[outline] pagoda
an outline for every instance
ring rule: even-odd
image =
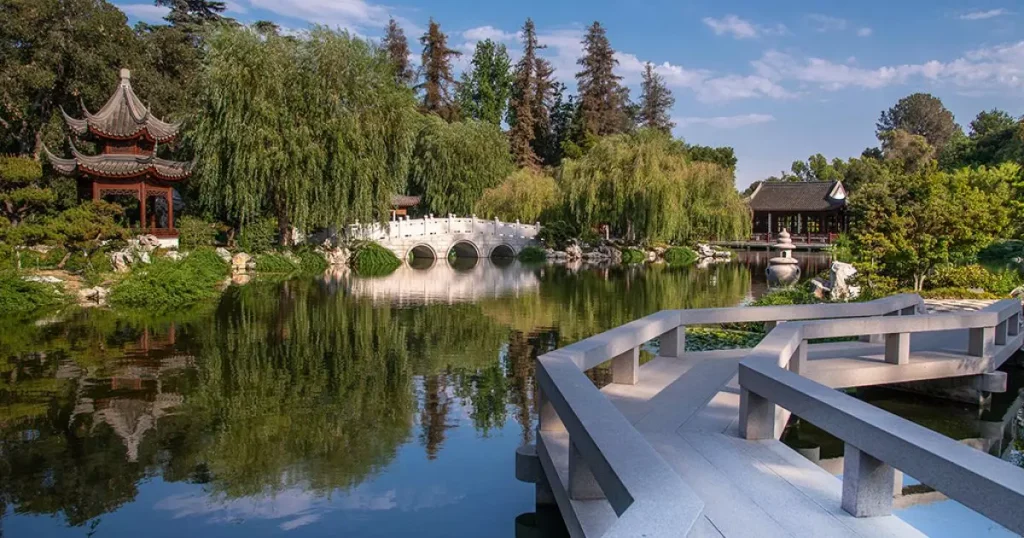
[[[119,86],[103,107],[95,114],[90,113],[82,103],[83,119],[73,118],[61,109],[67,127],[77,138],[95,142],[99,150],[98,155],[86,155],[79,151],[69,137],[73,158],[57,157],[44,147],[46,157],[58,173],[77,178],[80,195],[99,201],[106,196],[127,195],[139,200],[138,232],[155,235],[166,246],[176,246],[178,233],[174,226],[175,188],[191,175],[193,163],[178,162],[162,159],[157,156],[158,144],[172,142],[178,134],[180,124],[167,123],[153,116],[132,89],[129,70],[121,69]]]

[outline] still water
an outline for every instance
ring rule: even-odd
[[[511,537],[532,519],[533,487],[513,479],[514,448],[532,440],[534,427],[533,364],[536,355],[664,308],[693,308],[738,305],[763,291],[763,259],[754,254],[734,263],[676,268],[662,266],[577,269],[465,260],[403,267],[386,278],[360,278],[346,272],[284,282],[260,281],[229,289],[217,303],[167,315],[86,310],[61,319],[30,322],[0,319],[0,537],[129,536],[326,536]],[[804,275],[827,268],[827,259],[814,257]]]

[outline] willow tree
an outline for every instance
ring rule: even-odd
[[[583,158],[563,160],[561,184],[566,205],[572,217],[582,226],[610,225],[618,233],[630,239],[657,240],[686,242],[713,237],[722,238],[739,238],[749,231],[749,213],[735,188],[731,170],[710,163],[692,162],[687,159],[684,145],[657,131],[643,130],[634,133],[602,138]]]
[[[496,187],[485,190],[476,207],[476,213],[480,216],[487,218],[497,217],[507,221],[518,219],[522,222],[536,222],[542,215],[554,213],[560,201],[558,187],[553,177],[531,168],[524,168],[516,171]]]
[[[409,182],[414,193],[424,195],[423,203],[428,212],[440,215],[470,213],[486,188],[496,187],[511,170],[511,161],[508,140],[498,126],[489,123],[474,121],[447,123],[435,115],[423,116],[420,129],[415,141],[410,169]]]
[[[391,195],[399,189],[407,171],[415,109],[412,92],[395,84],[393,67],[384,53],[368,42],[348,34],[319,27],[299,37],[262,35],[246,28],[223,28],[210,37],[207,61],[202,73],[197,111],[186,134],[189,143],[194,149],[198,165],[194,182],[202,206],[221,218],[244,227],[266,213],[274,214],[283,233],[293,226],[303,229],[337,225],[353,220],[373,221],[387,218]]]

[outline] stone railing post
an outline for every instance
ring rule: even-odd
[[[1007,320],[1007,334],[1010,336],[1015,336],[1019,335],[1020,331],[1020,313],[1013,313]]]
[[[748,440],[775,440],[776,406],[769,400],[741,386],[739,418],[739,424],[740,436]]]
[[[570,436],[569,445],[569,450],[568,489],[569,497],[574,500],[586,500],[603,499],[604,495],[590,467],[583,458],[576,445]]]
[[[659,355],[663,357],[682,358],[685,351],[685,326],[680,326],[665,333],[660,336],[660,348]]]
[[[449,212],[447,219],[447,233],[450,234],[452,233],[453,215]]]
[[[494,217],[493,229],[493,233],[494,235],[498,235],[499,220],[498,217]]]
[[[399,238],[403,237],[402,236],[402,231],[401,229],[402,219],[400,216],[395,222],[395,235]]]
[[[617,384],[635,385],[638,381],[639,365],[639,347],[635,347],[613,358],[611,367],[612,371],[612,383]]]
[[[537,397],[538,419],[538,428],[540,431],[565,432],[566,428],[554,407],[541,388],[539,386],[536,393]]]
[[[1008,331],[1008,319],[997,324],[995,329],[994,340],[995,345],[1005,345],[1006,343]]]
[[[801,374],[806,371],[807,359],[808,342],[806,339],[801,341],[797,348],[792,355],[789,362],[789,370],[797,374]]]
[[[992,353],[992,348],[994,344],[995,336],[995,327],[969,328],[968,350],[968,354],[973,356],[982,357],[990,356]]]
[[[844,449],[843,485],[841,506],[845,511],[857,517],[873,517],[890,515],[892,511],[895,475],[895,470],[889,465],[862,451],[847,442]]]
[[[890,364],[900,365],[909,363],[910,345],[910,333],[889,333],[884,336],[885,344],[885,361]]]

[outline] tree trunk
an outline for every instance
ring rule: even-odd
[[[66,252],[64,256],[57,266],[58,271],[59,270],[63,270],[66,264],[70,258],[73,252],[69,251],[67,252]]]

